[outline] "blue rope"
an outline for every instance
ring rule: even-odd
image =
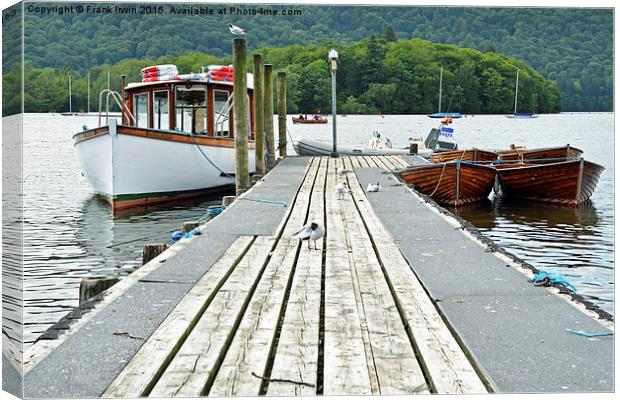
[[[550,273],[543,271],[541,271],[528,281],[530,282],[542,284],[548,283],[553,284],[559,284],[564,286],[570,289],[576,293],[577,291],[576,287],[569,282],[563,277],[561,275]]]
[[[587,333],[583,331],[573,329],[569,328],[565,328],[567,332],[587,337],[595,337],[612,336],[614,332],[594,333]]]
[[[242,200],[258,202],[272,204],[277,204],[286,207],[288,206],[288,202],[270,200],[258,199],[254,199],[242,197],[241,197],[237,199],[240,200]]]

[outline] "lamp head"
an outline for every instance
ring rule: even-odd
[[[336,71],[337,69],[338,56],[338,52],[334,49],[331,49],[328,55],[328,58],[330,62],[330,67],[332,71]]]
[[[329,53],[328,56],[329,60],[331,61],[335,60],[336,62],[338,59],[338,52],[334,49],[332,48]]]

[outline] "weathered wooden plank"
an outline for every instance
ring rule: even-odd
[[[409,166],[409,163],[399,156],[392,156],[392,159],[396,162],[400,164],[403,168],[405,168]]]
[[[385,156],[377,156],[375,157],[374,158],[376,163],[381,167],[389,171],[393,168],[393,165],[391,161]]]
[[[324,395],[349,395],[372,394],[371,375],[376,380],[375,367],[367,362],[367,352],[362,332],[358,303],[356,297],[349,255],[351,250],[344,239],[346,236],[342,212],[337,195],[331,188],[335,187],[337,181],[335,161],[330,160],[326,186],[326,227],[327,231],[325,273],[324,357]]]
[[[359,158],[355,156],[349,156],[351,157],[347,157],[352,165],[353,167],[357,168],[361,168],[361,165],[359,161]]]
[[[269,383],[267,396],[317,395],[317,385],[321,291],[322,257],[322,251],[309,250],[303,245],[297,259],[296,269],[275,355],[270,379],[279,379]],[[324,188],[327,170],[328,158],[324,157],[321,161],[318,173],[312,194],[308,220],[324,223]],[[299,383],[292,382],[303,382],[307,385]]]
[[[402,394],[429,393],[425,378],[417,359],[403,323],[369,236],[362,219],[356,208],[353,198],[349,196],[339,203],[345,219],[345,229],[347,240],[351,245],[354,263],[353,274],[359,289],[361,303],[365,321],[367,326],[373,363],[376,371],[379,393],[383,395],[392,394]]]
[[[242,236],[235,240],[231,246],[197,283],[179,303],[140,349],[107,389],[102,397],[140,397],[146,395],[167,364],[167,360],[173,355],[192,329],[215,295],[218,289],[225,281],[253,241],[253,237]]]
[[[380,167],[375,161],[373,156],[364,156],[364,160],[368,163],[369,167],[372,168]]]
[[[401,169],[404,167],[403,166],[400,162],[401,159],[397,156],[388,156],[384,157],[387,163],[391,163],[391,169]]]
[[[402,317],[405,321],[410,339],[416,346],[417,353],[421,356],[430,379],[433,391],[439,393],[483,393],[487,390],[478,375],[444,322],[419,281],[393,240],[372,209],[356,176],[352,175],[350,179],[350,185],[354,198],[367,225],[373,240],[378,250],[378,256]]]
[[[253,293],[252,288],[260,275],[261,271],[267,260],[275,242],[275,238],[262,236],[257,238],[226,282],[217,293],[213,300],[150,393],[149,397],[171,397],[175,396],[190,397],[196,397],[201,395],[207,383],[213,379],[217,372],[217,362],[226,350],[226,344],[235,333],[235,328],[239,321],[245,305]]]
[[[280,313],[284,312],[283,306],[287,287],[300,245],[299,240],[291,236],[304,225],[309,207],[314,179],[308,179],[303,184],[289,219],[264,271],[243,317],[211,387],[206,388],[205,393],[211,396],[227,397],[236,396],[257,396],[263,381],[254,375],[264,376],[276,333]],[[318,170],[317,158],[308,174],[315,178]]]
[[[370,167],[368,163],[365,159],[365,157],[361,156],[355,156],[358,162],[360,163],[360,167],[362,168],[366,168]]]

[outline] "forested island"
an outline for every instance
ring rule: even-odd
[[[226,27],[229,21],[248,29],[248,44],[251,51],[261,51],[272,64],[290,74],[289,112],[301,112],[316,108],[326,109],[326,95],[329,91],[326,55],[329,48],[336,47],[341,55],[341,68],[338,73],[339,109],[343,112],[425,113],[437,111],[439,68],[444,67],[443,111],[470,113],[512,113],[516,70],[520,69],[519,112],[611,111],[613,107],[613,11],[608,9],[415,7],[274,6],[262,5],[264,9],[281,12],[295,10],[295,15],[285,17],[269,15],[229,15],[225,17],[192,15],[148,14],[25,14],[25,111],[47,112],[68,110],[67,89],[68,74],[72,75],[75,109],[86,109],[86,76],[89,71],[92,81],[91,109],[95,109],[96,93],[107,84],[107,71],[111,70],[113,88],[119,88],[118,76],[122,73],[137,81],[140,67],[161,62],[176,62],[181,72],[199,72],[202,65],[230,63],[230,35]],[[18,104],[13,86],[19,79],[17,68],[20,55],[14,30],[18,24],[4,23],[3,28],[4,114],[14,113]]]

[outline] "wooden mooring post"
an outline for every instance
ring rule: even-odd
[[[246,40],[242,38],[235,38],[233,41],[233,66],[235,71],[233,85],[234,128],[235,144],[235,173],[236,193],[241,194],[249,188],[248,151],[248,144],[249,128],[247,116],[249,112],[247,96],[247,49]]]
[[[118,282],[119,278],[115,276],[100,276],[98,277],[92,277],[82,278],[80,285],[79,302],[80,305],[102,292],[106,290]]]
[[[274,168],[275,154],[274,136],[273,115],[274,115],[273,102],[272,64],[265,64],[264,67],[263,101],[264,113],[264,124],[266,139],[267,151],[267,168]]]
[[[279,156],[284,159],[287,155],[287,137],[286,116],[287,118],[286,109],[286,73],[281,71],[277,73],[278,85],[278,120],[279,140],[278,144],[279,152]]]
[[[162,253],[167,249],[167,244],[148,244],[144,246],[143,250],[142,265],[144,265]]]
[[[256,53],[253,57],[253,73],[254,81],[253,96],[254,102],[253,106],[254,110],[255,153],[256,165],[256,173],[264,176],[266,172],[265,159],[265,138],[264,117],[263,94],[263,67],[262,56]]]

